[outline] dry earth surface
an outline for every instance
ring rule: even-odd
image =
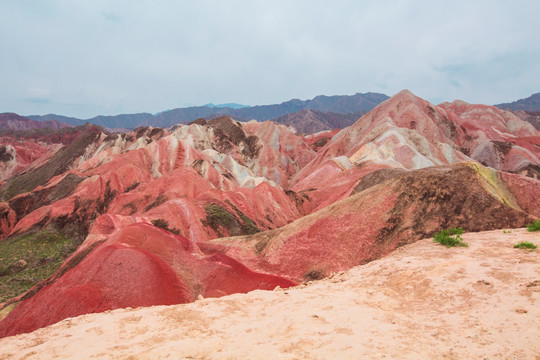
[[[514,249],[513,245],[521,241],[540,243],[540,234],[517,228],[506,233],[501,230],[463,234],[469,248],[447,248],[427,239],[399,248],[388,256],[325,279],[285,290],[257,291],[218,298],[202,299],[188,304],[117,310],[71,318],[31,333],[0,339],[0,359],[77,359],[100,358],[125,359],[327,359],[331,358],[352,359],[540,359],[540,249],[528,250]]]

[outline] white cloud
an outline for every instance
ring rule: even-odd
[[[52,92],[48,89],[40,88],[35,87],[28,90],[28,95],[29,95],[26,99],[27,102],[34,103],[49,103],[51,99]]]
[[[45,99],[50,97],[52,93],[49,89],[37,88],[32,88],[27,91],[32,98]]]

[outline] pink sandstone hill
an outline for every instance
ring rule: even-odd
[[[51,257],[36,258],[29,252],[11,258],[0,270],[0,290],[7,292],[12,284],[30,284],[3,302],[0,318],[0,337],[32,331],[69,317],[119,308],[184,303],[202,297],[217,297],[238,292],[286,287],[308,280],[319,279],[390,254],[394,249],[432,235],[443,228],[462,226],[467,232],[522,227],[540,217],[540,132],[511,113],[489,106],[468,104],[461,101],[434,105],[403,90],[342,131],[329,131],[303,136],[287,126],[268,121],[241,123],[226,117],[163,129],[147,127],[123,134],[111,134],[96,126],[84,126],[70,142],[59,144],[0,185],[0,247],[25,243],[32,235],[40,239],[52,233],[71,240],[54,259],[62,264],[41,277],[19,275],[31,267],[48,266]]]
[[[466,248],[447,248],[427,239],[401,247],[388,256],[334,275],[326,279],[310,282],[297,287],[237,294],[216,299],[206,298],[187,304],[121,309],[71,318],[27,334],[0,339],[0,359],[86,359],[95,358],[118,359],[266,359],[270,358],[291,359],[384,359],[538,359],[540,348],[538,341],[540,309],[540,250],[527,251],[513,248],[514,244],[521,241],[539,242],[539,234],[521,229],[463,234],[463,238],[470,246]]]
[[[184,303],[194,301],[199,296],[214,297],[260,289],[272,290],[277,286],[286,288],[297,284],[276,276],[257,273],[228,257],[221,255],[203,256],[195,243],[184,237],[172,234],[151,224],[138,222],[134,218],[133,224],[117,229],[118,222],[108,214],[96,221],[95,225],[106,232],[100,236],[107,239],[93,241],[103,242],[91,253],[83,246],[70,257],[57,275],[36,294],[16,307],[4,321],[1,336],[27,332],[55,323],[65,318],[128,306],[132,307],[147,306],[159,304],[166,305]],[[89,253],[75,268],[70,268],[81,258],[83,253]],[[92,247],[97,243],[89,244],[85,241],[84,245]]]
[[[496,228],[507,228],[524,226],[540,216],[540,182],[532,179],[521,184],[527,188],[528,200],[519,201],[512,194],[513,183],[505,181],[503,174],[469,163],[459,163],[448,167],[432,167],[405,173],[373,186],[361,181],[358,187],[359,193],[337,202],[281,228],[248,236],[218,239],[205,243],[201,248],[208,253],[223,253],[235,258],[253,268],[287,277],[299,281],[318,279],[386,255],[398,247],[433,234],[442,228],[462,227],[472,232]]]
[[[519,110],[517,111],[513,111],[513,113],[521,119],[530,123],[537,129],[540,130],[540,111],[523,111]]]

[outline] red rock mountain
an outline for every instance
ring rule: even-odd
[[[176,126],[167,130],[148,127],[124,134],[109,134],[97,127],[84,127],[74,140],[48,152],[18,174],[6,176],[0,190],[3,201],[0,205],[0,246],[24,239],[29,234],[53,233],[77,239],[77,249],[65,252],[66,257],[59,269],[27,291],[3,303],[0,337],[34,330],[71,316],[120,308],[189,302],[202,297],[215,297],[238,292],[290,286],[302,281],[317,279],[385,255],[401,245],[429,236],[443,228],[461,226],[468,231],[521,227],[540,216],[540,131],[511,113],[490,106],[469,104],[459,101],[436,106],[403,90],[342,130],[327,131],[303,137],[287,126],[270,121],[241,123],[227,117]],[[5,274],[23,270],[24,263],[5,264]],[[6,144],[4,154],[14,153]]]

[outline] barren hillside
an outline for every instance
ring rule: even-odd
[[[540,242],[540,234],[517,229],[509,231],[498,230],[476,233],[466,233],[463,237],[470,247],[448,248],[427,239],[402,247],[386,257],[318,281],[288,289],[261,290],[214,299],[201,299],[189,304],[117,310],[71,318],[31,333],[0,339],[0,359],[79,359],[83,358],[130,359],[182,358],[191,359],[325,359],[329,358],[364,359],[398,358],[403,359],[539,359],[540,312],[540,250],[513,249],[513,245],[521,241]]]

